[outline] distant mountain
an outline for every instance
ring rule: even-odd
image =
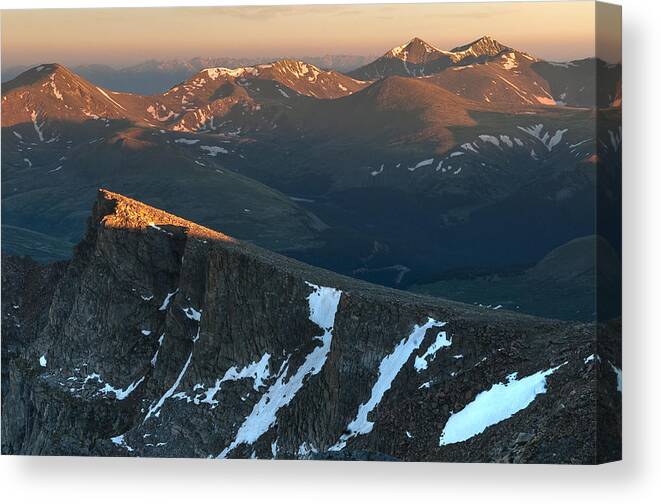
[[[416,38],[401,46],[392,49],[376,60],[349,73],[354,79],[373,80],[396,76],[402,76],[426,78],[452,92],[475,101],[507,105],[552,105],[590,107],[618,106],[618,90],[621,86],[621,66],[609,64],[594,58],[561,63],[543,61],[525,52],[511,48],[488,36],[484,36],[468,44],[444,51]],[[601,88],[597,97],[595,77],[599,71]]]
[[[333,99],[348,95],[369,85],[334,71],[324,71],[310,64],[294,60],[282,60],[273,63],[232,69],[224,68],[207,68],[159,96],[149,97],[146,109],[151,116],[150,121],[162,124],[168,124],[176,131],[216,131],[220,128],[249,130],[278,128],[278,117],[290,114],[291,102],[303,97],[322,99]]]
[[[298,58],[302,60],[315,65],[325,70],[333,70],[344,73],[347,73],[355,69],[368,63],[375,58],[372,56],[368,56],[331,54],[319,57],[317,56],[305,56]]]
[[[389,146],[419,145],[426,142],[433,142],[440,146],[449,146],[454,142],[449,127],[472,126],[476,123],[470,116],[470,111],[484,109],[480,104],[471,102],[423,79],[414,79],[395,76],[377,81],[343,99],[314,104],[318,114],[307,114],[304,129],[317,135],[337,138],[349,142],[361,141]],[[324,117],[322,122],[315,117]]]
[[[1,71],[1,79],[3,83],[11,80],[15,78],[35,65],[14,65],[16,66],[3,67]]]
[[[365,80],[371,80],[395,75],[419,77],[436,73],[448,67],[488,61],[502,53],[511,49],[501,44],[487,35],[469,44],[456,48],[451,51],[445,51],[437,48],[419,38],[414,38],[405,44],[392,49],[374,61],[349,73],[353,77]]]
[[[439,71],[452,65],[452,55],[448,52],[440,50],[418,38],[414,38],[405,44],[392,49],[376,60],[348,73],[355,78],[365,80],[373,80],[391,76],[422,76]]]
[[[334,71],[325,71],[304,62],[292,60],[282,60],[273,63],[233,69],[218,67],[207,68],[160,95],[145,96],[113,91],[95,85],[60,64],[39,65],[3,85],[3,126],[14,127],[15,135],[35,137],[41,142],[54,142],[63,128],[78,128],[78,124],[85,123],[85,129],[79,133],[89,138],[97,135],[100,128],[111,128],[111,123],[128,122],[153,126],[170,125],[174,131],[190,131],[202,129],[216,129],[212,120],[231,119],[225,116],[240,113],[242,123],[250,119],[245,115],[248,110],[257,118],[266,117],[274,105],[279,109],[292,98],[304,96],[325,99],[345,96],[365,87],[366,83]],[[237,105],[244,107],[240,110],[233,108]]]
[[[86,139],[106,130],[114,122],[136,119],[140,116],[140,112],[134,113],[140,98],[134,95],[115,92],[96,86],[60,64],[43,64],[28,70],[15,79],[4,84],[2,88],[2,97],[3,103],[2,118],[3,128],[11,127],[15,140],[31,139],[39,144],[52,144],[61,140],[62,128],[76,128]],[[84,123],[84,128],[79,127]]]
[[[512,51],[512,48],[504,45],[489,36],[484,36],[472,42],[462,46],[456,47],[450,51],[454,63],[465,64],[479,63],[484,62],[503,53]]]
[[[620,313],[621,291],[620,271],[621,263],[617,253],[606,239],[593,235],[574,239],[552,250],[531,268],[521,271],[494,273],[465,272],[428,284],[411,286],[410,290],[423,294],[446,297],[486,307],[519,311],[553,319],[590,321],[594,319],[605,320],[615,317]]]
[[[151,60],[119,69],[104,64],[90,64],[74,66],[71,70],[96,85],[117,91],[149,95],[161,93],[180,82],[188,79],[204,68],[217,67],[235,68],[270,63],[278,59],[265,57],[259,58],[233,58],[229,57],[207,58],[197,57],[186,60]],[[325,70],[333,70],[341,72],[347,72],[367,63],[371,59],[366,56],[342,55],[325,55],[297,58]],[[13,79],[31,67],[22,65],[2,69],[2,83]]]

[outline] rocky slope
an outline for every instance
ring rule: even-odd
[[[475,308],[451,302],[408,294],[356,281],[279,256],[114,193],[100,191],[84,238],[70,263],[45,266],[14,258],[4,258],[2,275],[3,341],[2,452],[8,454],[48,454],[183,457],[234,457],[564,463],[593,463],[620,459],[621,360],[617,341],[620,327],[571,324]]]

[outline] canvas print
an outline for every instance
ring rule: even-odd
[[[621,8],[596,1],[565,2],[87,9],[11,10],[2,11],[2,454],[29,455],[578,464],[602,463],[621,459],[622,362],[621,357]]]

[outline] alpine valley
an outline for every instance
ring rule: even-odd
[[[565,62],[548,62],[487,37],[447,51],[415,38],[370,62],[337,57],[336,66],[286,59],[230,68],[190,63],[185,79],[161,93],[139,94],[104,87],[57,63],[38,64],[2,85],[2,452],[14,454],[566,463],[598,463],[621,458],[620,260],[621,256],[621,66],[594,58]]]

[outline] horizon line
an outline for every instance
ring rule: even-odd
[[[186,63],[196,59],[214,59],[257,60],[261,62],[250,65],[275,62],[285,60],[296,60],[306,62],[304,58],[322,58],[328,56],[343,56],[361,58],[373,58],[369,63],[389,53],[393,48],[405,46],[417,39],[422,41],[440,51],[451,52],[460,47],[472,44],[486,38],[493,40],[510,49],[537,57],[533,53],[504,44],[494,37],[486,34],[465,43],[460,43],[449,49],[442,49],[438,45],[432,44],[417,35],[399,46],[394,46],[382,52],[377,53],[343,52],[334,52],[299,54],[286,54],[262,56],[258,55],[250,56],[234,56],[230,54],[217,56],[211,55],[204,56],[199,54],[194,56],[167,58],[150,57],[131,63],[114,64],[106,63],[101,60],[91,60],[87,62],[71,63],[60,63],[64,60],[52,61],[35,61],[31,63],[24,63],[7,65],[1,64],[0,69],[6,70],[17,68],[31,68],[35,66],[46,64],[59,64],[68,68],[96,65],[106,66],[118,71],[138,66],[150,62],[164,63],[169,62]],[[557,59],[537,58],[544,61],[566,63],[564,62],[578,61],[592,58],[599,59],[612,64],[621,64],[621,60],[615,61],[610,61],[594,54],[566,59]]]

